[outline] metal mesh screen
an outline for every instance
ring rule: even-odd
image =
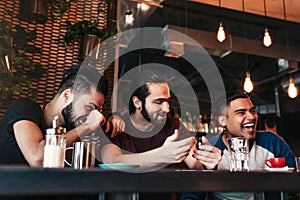
[[[48,103],[55,95],[63,75],[64,71],[75,65],[79,64],[78,55],[79,49],[77,41],[74,45],[66,47],[63,39],[67,29],[66,21],[70,21],[72,24],[78,21],[87,20],[96,21],[98,18],[99,22],[99,27],[106,27],[111,23],[106,21],[106,17],[107,13],[98,13],[99,6],[106,6],[105,0],[77,0],[77,2],[71,4],[66,12],[61,16],[57,7],[53,6],[49,0],[48,9],[48,19],[43,23],[21,21],[16,17],[20,11],[20,0],[6,0],[4,1],[0,1],[0,20],[5,18],[7,20],[11,21],[13,25],[20,25],[27,30],[35,30],[37,36],[34,45],[41,49],[42,53],[38,55],[28,55],[32,60],[33,62],[40,63],[46,71],[38,81],[33,83],[32,87],[37,89],[37,93],[36,102],[42,105]],[[95,64],[100,71],[106,75],[109,82],[109,93],[105,104],[106,109],[110,109],[110,96],[112,89],[113,70],[111,68],[105,72],[103,64],[107,56],[114,56],[114,49],[112,46],[106,54],[97,60]],[[0,120],[10,102],[10,101],[6,102],[0,102]],[[5,11],[7,9],[12,12],[14,16],[12,17],[8,16]],[[14,99],[21,97],[25,97],[29,94],[25,93],[12,98]]]

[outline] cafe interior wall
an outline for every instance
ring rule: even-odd
[[[70,5],[66,12],[62,15],[60,15],[59,10],[53,10],[57,13],[52,16],[52,8],[49,2],[48,7],[48,13],[47,20],[43,22],[38,22],[34,20],[28,21],[21,21],[17,16],[21,10],[19,9],[20,0],[5,0],[0,2],[0,19],[4,19],[9,21],[14,25],[20,25],[27,30],[36,30],[36,38],[34,42],[35,46],[41,49],[41,54],[33,55],[28,55],[33,61],[41,64],[45,70],[44,74],[37,82],[33,82],[32,87],[37,90],[37,94],[35,101],[41,105],[48,103],[55,95],[63,76],[63,73],[71,67],[80,64],[78,57],[79,48],[78,47],[78,42],[75,42],[74,45],[64,46],[64,35],[67,31],[67,26],[66,21],[70,21],[72,24],[78,21],[87,20],[99,20],[99,27],[105,27],[111,24],[106,19],[96,11],[99,4],[105,4],[105,0],[78,0]],[[113,67],[110,66],[106,68],[103,65],[103,58],[99,58],[95,64],[101,73],[104,73],[109,82],[109,94],[106,96],[109,98],[112,91],[113,75]],[[11,101],[0,102],[0,120],[4,113]],[[107,98],[103,110],[110,110],[110,99]],[[22,88],[26,91],[19,95],[14,95],[13,99],[21,97],[27,97],[26,88]],[[5,9],[13,12],[13,17],[6,14]],[[114,56],[114,51],[112,47],[112,51],[105,56]]]

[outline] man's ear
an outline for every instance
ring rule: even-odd
[[[218,121],[220,125],[224,127],[225,125],[226,127],[225,116],[221,115],[219,116],[218,117]]]
[[[73,100],[73,93],[72,89],[69,88],[69,89],[64,90],[61,95],[62,95],[64,102],[64,103],[68,104],[72,102]]]
[[[138,109],[140,109],[142,107],[142,103],[140,99],[139,101],[139,98],[135,96],[133,96],[132,99],[134,106]]]

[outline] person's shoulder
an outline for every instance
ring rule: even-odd
[[[257,131],[256,136],[256,141],[259,146],[267,147],[272,144],[281,145],[279,144],[285,143],[285,142],[282,137],[272,132],[268,131]]]
[[[287,154],[292,155],[292,152],[289,146],[284,139],[280,136],[271,132],[267,131],[258,131],[256,137],[256,144],[262,148],[274,154],[275,157],[286,157]]]
[[[282,138],[275,133],[268,131],[257,131],[256,134],[256,139],[264,139],[269,140],[267,139],[271,140],[276,139],[274,140],[279,139],[280,139]]]
[[[15,100],[13,100],[13,102],[8,106],[7,111],[16,110],[28,109],[28,108],[32,109],[33,108],[40,108],[40,107],[36,102],[29,98],[19,98]]]
[[[33,100],[29,98],[19,98],[15,100],[14,100],[11,105],[11,106],[26,105],[31,105],[38,106],[38,104]]]
[[[15,100],[14,100],[7,109],[4,115],[4,117],[8,115],[10,119],[12,116],[16,116],[18,118],[22,118],[26,119],[30,116],[36,116],[39,118],[42,114],[43,111],[42,110],[41,106],[33,100],[29,98],[20,98]]]
[[[42,110],[40,106],[35,102],[31,99],[27,98],[20,98],[15,100],[14,100],[7,109],[2,119],[4,125],[9,132],[13,132],[12,125],[18,121],[23,120],[27,120],[31,121],[40,126],[41,130],[43,127],[43,119]]]

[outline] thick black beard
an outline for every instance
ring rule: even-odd
[[[65,127],[67,131],[69,131],[75,128],[76,127],[74,121],[72,119],[73,112],[72,111],[72,101],[70,104],[65,107],[62,111],[63,119],[64,117]]]
[[[149,122],[155,125],[157,129],[158,128],[163,128],[161,127],[165,124],[165,120],[163,123],[159,123],[155,121],[157,120],[153,120],[151,119],[149,114],[145,108],[145,104],[143,102],[142,106],[142,110],[141,113],[144,118]]]
[[[151,123],[151,119],[148,112],[146,111],[145,107],[145,103],[142,103],[142,109],[141,113],[142,115],[147,121]]]

